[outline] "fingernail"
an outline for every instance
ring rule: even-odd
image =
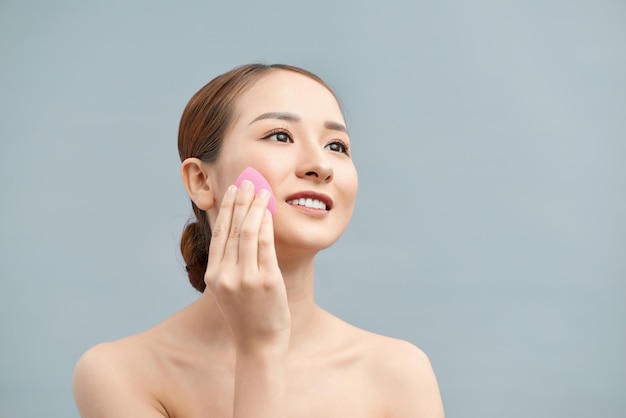
[[[235,186],[234,185],[230,185],[227,189],[227,190],[224,197],[232,197],[236,194],[236,190],[237,190]]]
[[[252,190],[253,189],[253,185],[250,181],[246,180],[245,180],[241,183],[240,188],[240,190],[243,192],[248,192]]]
[[[269,197],[269,191],[266,189],[261,189],[258,193],[258,197],[264,199],[270,198]]]

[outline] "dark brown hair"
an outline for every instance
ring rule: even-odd
[[[282,64],[265,65],[261,64],[250,64],[238,67],[217,77],[204,86],[191,98],[182,115],[179,128],[178,147],[181,162],[188,158],[194,157],[206,162],[214,162],[219,156],[223,138],[234,118],[238,99],[259,80],[271,71],[282,70],[295,72],[313,79],[332,91],[319,77],[301,68]],[[201,292],[205,289],[204,275],[208,260],[208,250],[211,238],[211,230],[206,213],[191,202],[196,219],[187,224],[182,235],[180,247],[190,282],[194,288]]]

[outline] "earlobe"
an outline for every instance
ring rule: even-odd
[[[215,202],[212,189],[209,184],[209,179],[206,165],[199,158],[187,158],[182,162],[181,169],[181,177],[187,192],[191,199],[199,209],[206,211],[213,207]]]

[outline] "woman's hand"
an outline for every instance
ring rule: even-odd
[[[286,416],[286,363],[291,324],[285,285],[278,264],[274,244],[272,217],[267,207],[270,196],[268,190],[260,190],[255,198],[252,182],[245,180],[238,188],[230,186],[225,195],[213,229],[205,280],[207,287],[213,294],[222,313],[232,332],[237,352],[233,418],[277,418]]]
[[[238,353],[252,353],[274,348],[287,350],[290,334],[290,317],[285,286],[278,264],[274,245],[273,224],[271,215],[267,207],[270,196],[268,190],[262,190],[254,197],[254,187],[250,181],[244,181],[238,190],[235,186],[230,186],[224,196],[220,210],[213,228],[207,268],[205,275],[205,283],[214,296],[232,332]]]

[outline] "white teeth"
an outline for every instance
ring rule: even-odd
[[[310,198],[299,198],[301,199],[296,199],[288,201],[286,202],[291,205],[296,205],[308,207],[310,208],[326,210],[326,204],[323,202],[319,200]]]

